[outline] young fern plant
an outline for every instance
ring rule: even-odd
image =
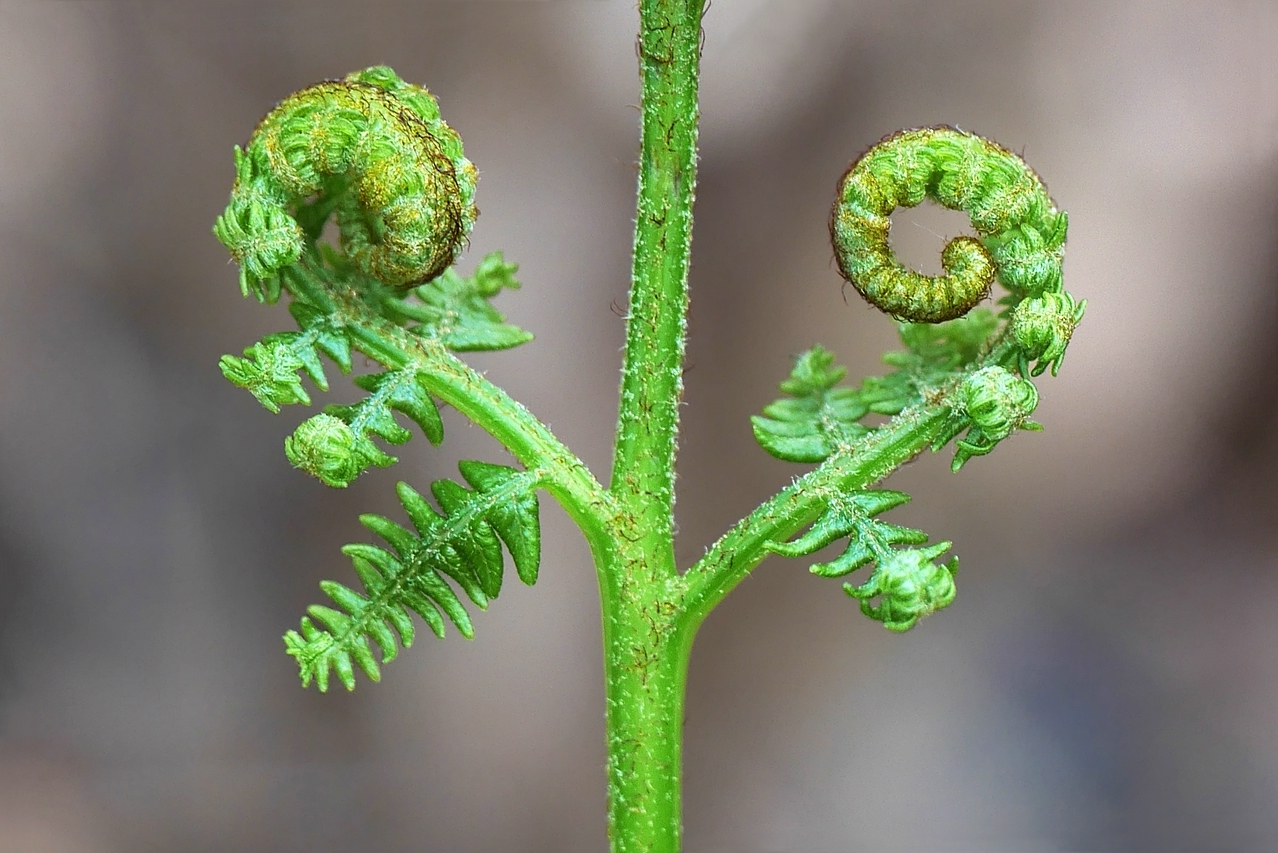
[[[957,557],[941,563],[951,544],[879,519],[909,496],[876,485],[920,452],[955,443],[954,470],[1020,429],[1030,429],[1038,395],[1031,378],[1057,368],[1084,307],[1062,289],[1061,268],[1067,221],[1032,170],[1016,155],[980,137],[944,126],[890,135],[854,162],[839,184],[830,227],[839,269],[865,298],[898,320],[903,349],[883,357],[891,372],[850,386],[832,354],[819,346],[799,355],[778,399],[752,420],[757,442],[774,457],[816,466],[732,527],[692,566],[680,571],[673,549],[674,466],[688,300],[687,283],[696,159],[698,69],[702,0],[641,0],[639,50],[642,81],[641,144],[634,263],[613,470],[606,487],[536,417],[460,359],[457,353],[514,348],[532,338],[493,309],[489,300],[517,284],[514,265],[495,252],[465,277],[450,269],[476,219],[474,169],[429,93],[380,66],[312,86],[281,101],[236,155],[237,176],[229,205],[213,229],[239,264],[242,291],[267,303],[286,298],[298,329],[269,336],[221,362],[223,373],[271,411],[311,401],[301,376],[327,391],[324,359],[349,374],[355,349],[381,368],[354,381],[367,395],[355,405],[332,405],[301,423],[284,445],[288,461],[332,487],[343,488],[367,469],[396,463],[384,447],[411,439],[401,414],[435,445],[444,439],[438,403],[450,405],[499,440],[517,464],[462,461],[459,479],[432,482],[428,496],[400,482],[401,521],[366,514],[359,521],[385,543],[347,545],[356,578],[320,584],[331,603],[314,605],[284,640],[305,685],[355,687],[359,670],[372,680],[416,636],[415,616],[441,638],[449,622],[466,638],[474,633],[465,600],[482,609],[501,593],[506,551],[521,582],[535,583],[541,554],[537,492],[553,496],[583,531],[598,571],[605,653],[609,836],[614,853],[668,853],[679,850],[681,743],[685,679],[693,638],[704,617],[768,554],[802,558],[843,539],[843,554],[810,570],[821,577],[844,577],[871,565],[863,581],[844,585],[866,615],[899,632],[954,601]],[[944,276],[924,277],[901,266],[888,245],[891,211],[926,199],[969,214],[978,238],[959,237],[944,248]],[[977,306],[997,280],[1007,291],[998,313]],[[340,248],[319,241],[329,217],[337,219]]]

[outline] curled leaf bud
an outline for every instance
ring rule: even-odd
[[[225,377],[234,384],[250,391],[263,406],[273,413],[278,413],[281,406],[298,403],[309,404],[310,400],[297,373],[305,364],[294,351],[292,344],[296,333],[283,333],[268,337],[246,349],[242,357],[227,355],[222,357],[219,365]]]
[[[1065,212],[1057,211],[1040,179],[1021,158],[990,140],[949,127],[935,127],[899,132],[878,143],[852,164],[841,180],[829,227],[840,272],[870,303],[901,321],[936,323],[960,317],[986,297],[996,276],[1011,292],[1021,295],[1059,291],[1067,218]],[[928,197],[949,209],[966,211],[980,239],[962,236],[950,241],[942,252],[943,276],[928,277],[907,269],[896,259],[889,243],[890,215],[897,206],[914,207]]]
[[[965,377],[960,391],[965,411],[974,424],[995,441],[1005,438],[1017,427],[1023,424],[1038,404],[1038,392],[1032,382],[1019,378],[1000,366],[990,366],[977,371]]]
[[[266,300],[278,295],[274,274],[300,258],[307,239],[317,240],[323,221],[298,224],[298,208],[313,198],[329,199],[337,217],[343,249],[364,273],[392,286],[424,283],[451,266],[478,214],[474,201],[477,170],[464,156],[460,138],[440,117],[436,102],[426,89],[401,81],[390,68],[379,66],[349,75],[345,80],[322,82],[289,96],[264,118],[243,151],[236,149],[237,177],[229,205],[213,229],[241,266],[241,288]]]
[[[989,366],[981,369],[965,377],[958,390],[959,417],[964,417],[971,425],[968,434],[957,442],[957,451],[952,467],[956,472],[972,456],[985,455],[1016,429],[1039,430],[1041,426],[1028,419],[1038,404],[1038,392],[1032,382],[1019,377],[1000,366]]]
[[[933,561],[950,548],[951,542],[942,542],[925,548],[892,551],[881,559],[869,580],[861,586],[844,585],[848,594],[860,600],[861,612],[895,632],[902,632],[910,629],[922,618],[953,603],[956,593],[954,575],[958,569],[957,556],[946,564],[937,564]],[[870,600],[880,595],[879,603],[875,606]]]
[[[317,478],[330,487],[345,488],[367,467],[367,461],[356,446],[356,437],[350,426],[340,419],[326,414],[318,414],[302,422],[291,436],[285,439],[285,453],[291,464]]]
[[[1021,301],[1012,312],[1010,324],[1011,333],[1020,350],[1020,368],[1023,375],[1029,373],[1029,361],[1038,361],[1031,374],[1037,376],[1050,366],[1052,375],[1056,375],[1073,333],[1084,313],[1086,300],[1077,303],[1069,293],[1063,291],[1059,293],[1048,293]]]

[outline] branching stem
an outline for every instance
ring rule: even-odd
[[[849,451],[841,451],[764,503],[724,534],[687,573],[686,619],[699,622],[770,553],[764,546],[766,542],[784,542],[815,520],[833,496],[872,485],[932,445],[944,426],[950,410],[942,403],[929,403],[903,412]]]
[[[598,565],[611,560],[617,512],[615,499],[600,485],[580,459],[520,403],[448,351],[440,341],[416,335],[372,313],[356,294],[336,287],[327,287],[318,279],[298,275],[289,281],[290,288],[304,289],[308,298],[332,306],[336,315],[342,318],[355,346],[390,369],[417,366],[430,392],[487,431],[526,468],[543,471],[542,485],[561,505],[583,531]]]
[[[695,181],[702,0],[641,0],[638,48],[642,86],[641,143],[632,282],[611,492],[620,504],[619,553],[611,560],[598,564],[605,652],[609,797],[608,826],[613,853],[676,853],[680,846],[682,722],[686,673],[696,625],[683,619],[682,583],[673,554],[673,483],[688,301],[687,288]]]
[[[1086,305],[1060,289],[1066,221],[1033,171],[1011,151],[951,127],[924,128],[891,136],[872,148],[843,177],[830,226],[841,270],[865,297],[899,320],[907,351],[884,358],[898,370],[857,387],[836,387],[846,372],[819,346],[800,356],[779,400],[753,421],[761,446],[779,459],[820,464],[732,527],[687,573],[680,574],[674,556],[674,477],[688,309],[688,279],[696,177],[702,0],[639,0],[642,102],[634,258],[612,475],[607,489],[532,413],[449,351],[509,348],[532,337],[504,320],[485,300],[515,283],[514,267],[494,252],[468,280],[447,272],[474,220],[475,171],[429,93],[379,66],[297,92],[269,114],[237,159],[237,184],[215,231],[240,263],[242,289],[270,302],[288,289],[301,332],[276,334],[221,362],[225,374],[271,409],[308,400],[298,371],[325,387],[320,351],[349,373],[352,346],[391,371],[358,381],[372,396],[358,408],[337,406],[304,422],[285,447],[290,460],[331,486],[345,486],[370,464],[391,464],[369,435],[397,444],[410,437],[391,410],[415,420],[433,442],[442,432],[434,398],[450,405],[499,441],[526,469],[464,461],[461,472],[477,491],[443,480],[432,487],[441,515],[408,489],[400,497],[427,546],[404,545],[408,532],[380,516],[363,520],[400,554],[365,545],[348,546],[369,598],[332,582],[324,587],[351,616],[320,606],[308,611],[333,631],[325,633],[307,619],[284,639],[304,675],[326,690],[331,664],[347,687],[354,687],[353,660],[374,680],[380,674],[365,637],[393,658],[392,623],[406,645],[413,631],[397,608],[408,605],[441,632],[431,595],[469,637],[469,618],[446,582],[418,605],[408,583],[450,573],[481,608],[500,588],[503,540],[524,580],[535,579],[540,546],[535,488],[548,490],[583,531],[594,558],[600,591],[606,694],[608,829],[612,853],[678,853],[681,842],[682,731],[686,675],[695,634],[708,613],[773,550],[793,557],[814,553],[838,537],[850,540],[843,557],[812,569],[836,577],[873,562],[871,580],[849,590],[866,614],[899,632],[953,600],[953,563],[933,564],[950,542],[912,550],[895,546],[926,543],[927,534],[869,519],[909,498],[897,492],[864,491],[918,454],[956,439],[955,470],[1020,429],[1031,429],[1039,392],[1026,376],[1056,369]],[[982,239],[961,237],[946,247],[944,277],[919,276],[897,263],[887,240],[891,210],[926,198],[967,211]],[[1009,290],[1003,330],[990,311],[967,312],[997,277]],[[316,245],[326,218],[337,212],[342,250]],[[896,414],[882,427],[859,423],[869,413]],[[413,287],[418,303],[399,298]]]

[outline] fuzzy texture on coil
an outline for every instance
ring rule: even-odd
[[[960,317],[986,297],[996,277],[1017,298],[1060,292],[1067,214],[1057,210],[1037,174],[1017,155],[987,139],[951,127],[942,126],[897,132],[881,141],[853,163],[841,179],[829,226],[840,272],[871,304],[902,321],[936,323]],[[946,275],[929,277],[906,268],[896,259],[889,243],[890,215],[896,207],[915,207],[928,197],[947,208],[966,212],[980,239],[962,236],[949,241],[941,256]]]
[[[343,250],[364,273],[393,286],[419,284],[435,278],[453,263],[478,215],[474,202],[476,169],[464,156],[460,137],[440,118],[437,103],[426,89],[402,81],[388,67],[378,66],[348,75],[344,80],[322,82],[287,97],[261,121],[245,149],[236,149],[237,178],[228,207],[216,223],[215,232],[241,266],[241,289],[267,299],[279,291],[268,282],[278,271],[300,259],[307,239],[315,239],[329,212],[336,215]]]

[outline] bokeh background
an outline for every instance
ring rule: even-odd
[[[1253,851],[1278,849],[1278,334],[1278,4],[1168,0],[716,0],[705,21],[702,154],[692,281],[693,307],[678,511],[684,562],[797,472],[754,446],[747,417],[771,399],[794,354],[819,341],[862,375],[894,341],[892,323],[840,289],[825,226],[834,183],[852,157],[892,129],[947,122],[994,137],[1031,161],[1071,219],[1066,284],[1090,306],[1059,379],[1041,381],[1043,434],[1024,434],[951,476],[947,455],[921,458],[892,480],[916,499],[893,518],[954,542],[964,564],[957,604],[905,636],[891,636],[799,561],[769,560],[708,620],[694,649],[687,721],[686,849],[691,853],[833,853],[852,850]],[[520,263],[524,288],[498,306],[539,337],[521,351],[473,359],[541,416],[599,473],[608,469],[631,235],[637,115],[633,0],[562,2],[0,2],[0,849],[9,853],[400,851],[571,853],[605,850],[600,642],[593,574],[584,545],[562,513],[546,500],[543,581],[513,588],[477,623],[477,640],[424,641],[354,695],[302,691],[280,641],[327,577],[350,578],[340,544],[364,539],[359,512],[395,512],[393,482],[449,476],[458,457],[503,458],[498,447],[452,414],[442,450],[413,441],[397,466],[335,493],[287,466],[280,444],[305,412],[270,415],[219,376],[216,359],[286,325],[287,314],[239,298],[235,270],[209,231],[233,180],[231,152],[279,97],[317,80],[383,61],[432,89],[481,170],[479,222],[462,269],[498,247]],[[895,216],[897,250],[926,270],[962,218],[921,208]]]

